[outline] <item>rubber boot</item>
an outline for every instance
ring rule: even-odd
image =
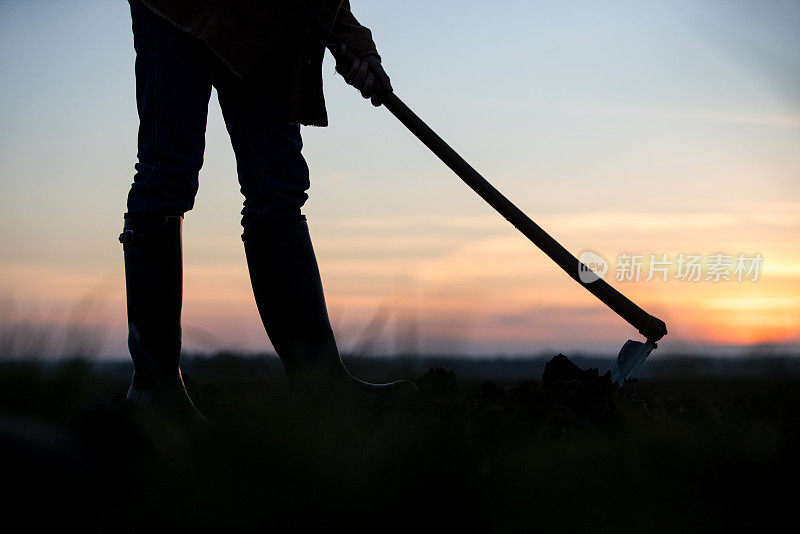
[[[252,285],[258,310],[269,338],[282,362],[292,385],[312,396],[325,396],[331,393],[344,395],[364,408],[395,402],[416,392],[417,388],[412,382],[403,380],[385,384],[372,384],[353,377],[341,360],[329,320],[319,271],[305,217],[295,220],[272,222],[257,222],[248,226],[242,236]]]
[[[182,216],[167,216],[150,213],[126,213],[124,229],[118,240],[123,244],[124,254],[129,333],[128,346],[134,365],[134,375],[125,399],[137,406],[169,416],[192,419],[205,419],[192,402],[185,388],[179,365],[181,346],[181,329],[180,320],[182,301],[182,249],[181,240]]]

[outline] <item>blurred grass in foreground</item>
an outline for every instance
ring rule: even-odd
[[[796,376],[648,378],[628,385],[623,395],[606,387],[601,380],[565,380],[543,386],[540,381],[507,382],[456,381],[455,375],[439,368],[419,378],[420,398],[382,413],[357,412],[332,405],[312,405],[288,392],[276,362],[227,357],[187,362],[187,383],[198,404],[215,423],[204,428],[189,427],[132,413],[122,402],[128,379],[128,366],[99,364],[77,359],[46,363],[24,361],[0,363],[0,449],[7,515],[19,516],[25,529],[78,527],[93,530],[259,528],[281,530],[367,531],[422,530],[501,532],[538,530],[647,532],[763,530],[793,515],[800,439],[800,379]],[[387,373],[376,360],[358,363],[374,377]]]

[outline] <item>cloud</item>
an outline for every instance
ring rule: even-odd
[[[333,220],[339,225],[352,228],[402,228],[425,227],[462,228],[496,228],[502,220],[499,215],[472,216],[468,215],[401,215],[379,216],[343,217]]]
[[[581,230],[596,228],[627,230],[643,229],[708,228],[720,228],[752,223],[769,226],[787,227],[800,230],[800,202],[775,202],[754,201],[735,205],[725,210],[657,212],[653,211],[622,211],[601,210],[571,213],[528,214],[536,222],[558,231]],[[356,229],[390,229],[407,231],[426,227],[495,230],[502,229],[509,224],[499,215],[464,216],[446,215],[403,215],[399,216],[371,216],[334,218],[330,222],[336,225]]]
[[[621,119],[650,121],[657,120],[672,120],[692,122],[705,122],[733,125],[762,126],[793,129],[800,128],[800,114],[748,113],[693,108],[688,108],[684,106],[637,106],[621,104],[589,104],[577,108],[577,112],[586,115]]]

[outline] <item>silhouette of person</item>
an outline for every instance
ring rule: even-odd
[[[301,125],[327,126],[321,74],[324,46],[314,39],[291,9],[291,1],[245,0],[230,2],[219,0],[130,0],[135,53],[136,98],[139,121],[136,173],[128,197],[121,240],[124,252],[130,352],[135,372],[126,398],[138,406],[176,413],[198,413],[187,393],[180,373],[182,280],[181,228],[184,214],[193,208],[204,153],[207,112],[211,91],[214,86],[236,157],[239,184],[244,197],[242,215],[243,239],[254,296],[264,327],[293,384],[314,389],[337,387],[368,403],[396,398],[416,389],[412,383],[369,384],[352,377],[341,361],[327,313],[319,271],[302,208],[309,188],[309,171],[302,154]],[[309,4],[358,57],[349,66],[337,65],[344,78],[377,106],[392,89],[369,31],[354,18],[348,0],[316,0]]]

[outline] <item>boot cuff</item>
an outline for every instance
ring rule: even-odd
[[[124,226],[122,234],[119,237],[119,241],[126,246],[132,244],[141,244],[168,239],[168,236],[180,235],[183,217],[183,215],[170,215],[148,212],[124,213]]]
[[[292,216],[269,218],[261,218],[248,223],[244,226],[244,230],[241,236],[243,241],[245,241],[255,235],[259,235],[290,226],[299,226],[308,231],[308,227],[307,220],[305,215]]]

